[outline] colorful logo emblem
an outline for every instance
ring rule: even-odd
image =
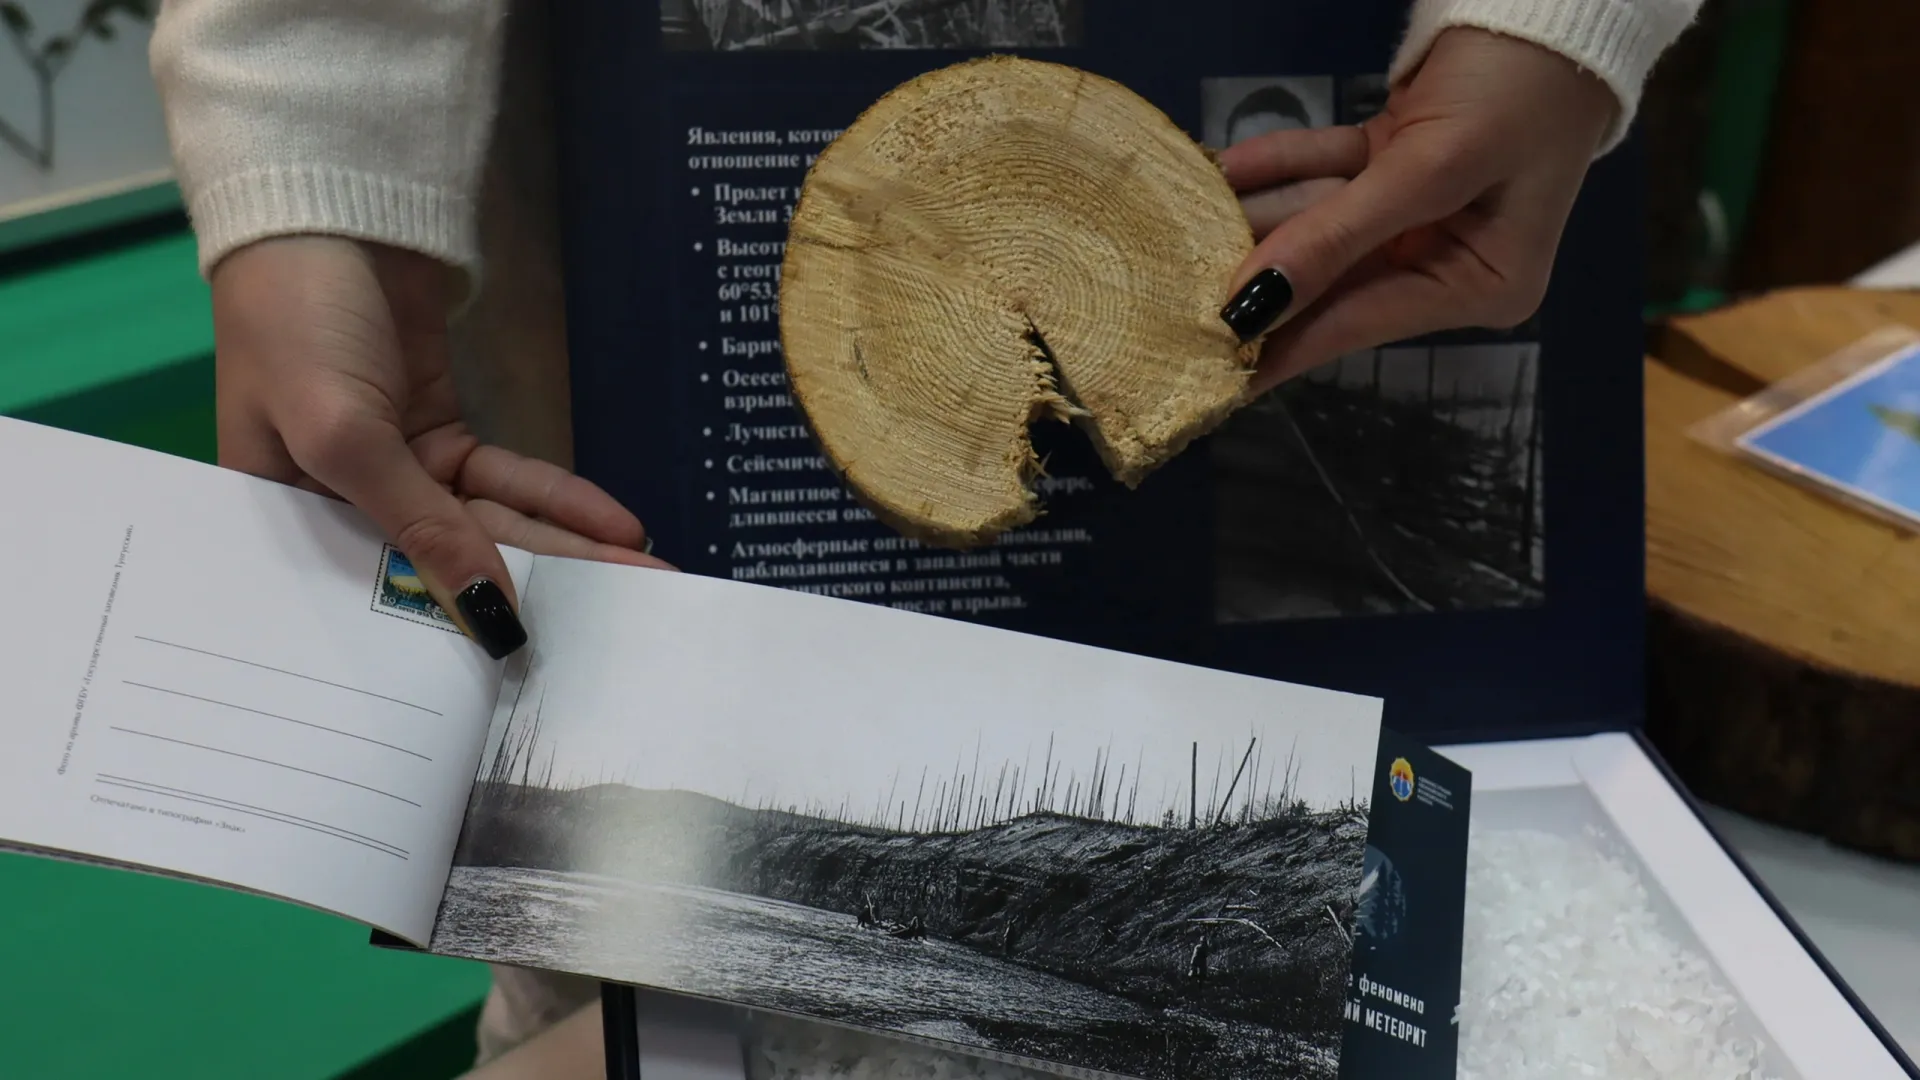
[[[1389,785],[1395,797],[1402,802],[1408,801],[1414,793],[1415,778],[1412,766],[1405,758],[1397,758],[1391,764],[1389,774]]]

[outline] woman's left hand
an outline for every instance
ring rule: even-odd
[[[1256,394],[1300,372],[1350,353],[1447,329],[1469,326],[1509,328],[1530,318],[1540,304],[1566,220],[1588,169],[1620,108],[1612,90],[1562,56],[1521,40],[1472,29],[1443,31],[1413,75],[1393,89],[1383,111],[1359,126],[1281,131],[1243,141],[1221,152],[1221,163],[1261,239],[1234,280],[1235,294],[1221,316],[1244,341],[1268,333],[1253,384]]]

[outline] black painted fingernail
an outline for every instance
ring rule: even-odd
[[[1242,343],[1250,342],[1270,328],[1288,308],[1293,299],[1293,287],[1282,272],[1269,268],[1261,271],[1245,284],[1221,312],[1221,317]]]
[[[500,587],[488,579],[479,578],[456,596],[457,607],[472,637],[495,659],[504,658],[525,644],[529,637]]]

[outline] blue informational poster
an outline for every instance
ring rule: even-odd
[[[1596,163],[1566,231],[1552,285],[1537,318],[1513,332],[1462,331],[1365,352],[1301,377],[1236,416],[1130,492],[1108,478],[1082,436],[1064,425],[1040,425],[1045,517],[972,554],[919,548],[870,518],[828,471],[787,392],[777,328],[785,223],[814,156],[867,106],[911,76],[990,51],[1072,64],[1122,82],[1211,146],[1279,126],[1353,123],[1382,107],[1385,75],[1407,13],[1397,0],[1194,0],[1181,4],[1068,0],[667,0],[663,3],[573,3],[557,9],[564,227],[577,468],[642,515],[664,556],[686,571],[806,590],[1386,698],[1389,724],[1424,740],[1619,728],[1640,710],[1642,592],[1638,149],[1633,141]]]
[[[1537,316],[1513,331],[1461,330],[1363,352],[1302,376],[1250,406],[1130,491],[1110,479],[1083,436],[1063,424],[1036,427],[1036,450],[1046,459],[1042,518],[970,553],[921,547],[875,520],[829,471],[788,391],[779,333],[779,284],[788,222],[814,157],[881,95],[918,74],[992,52],[1068,63],[1124,84],[1212,148],[1271,129],[1357,123],[1384,106],[1385,74],[1407,18],[1403,0],[1196,0],[1176,5],[1130,0],[667,0],[563,5],[556,49],[576,467],[641,515],[663,556],[688,572],[801,590],[1386,699],[1362,891],[1341,921],[1353,938],[1340,1074],[1452,1077],[1470,776],[1421,747],[1441,742],[1635,727],[1641,708],[1643,590],[1639,165],[1635,140],[1597,163],[1568,224],[1551,286]]]

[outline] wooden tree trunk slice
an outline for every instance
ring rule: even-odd
[[[1711,311],[1673,319],[1661,332],[1655,352],[1669,367],[1744,396],[1792,376],[1821,359],[1888,325],[1905,325],[1920,329],[1920,292],[1865,290],[1836,286],[1809,286],[1780,290]]]
[[[930,72],[891,90],[825,149],[808,173],[789,231],[782,273],[781,334],[790,387],[827,459],[862,503],[894,529],[930,544],[966,549],[1034,519],[1040,508],[1030,485],[1040,470],[1028,430],[1038,420],[1077,420],[1114,478],[1132,487],[1230,414],[1244,400],[1254,349],[1242,346],[1218,316],[1234,271],[1252,248],[1250,226],[1213,158],[1155,107],[1117,83],[1058,64],[993,56]]]
[[[1920,300],[1839,290],[1797,290],[1673,324],[1658,348],[1677,362],[1646,365],[1648,664],[1648,732],[1690,788],[1710,802],[1877,854],[1920,861],[1920,697],[1920,539],[1691,440],[1686,430],[1760,388],[1802,370],[1879,327],[1920,317]]]

